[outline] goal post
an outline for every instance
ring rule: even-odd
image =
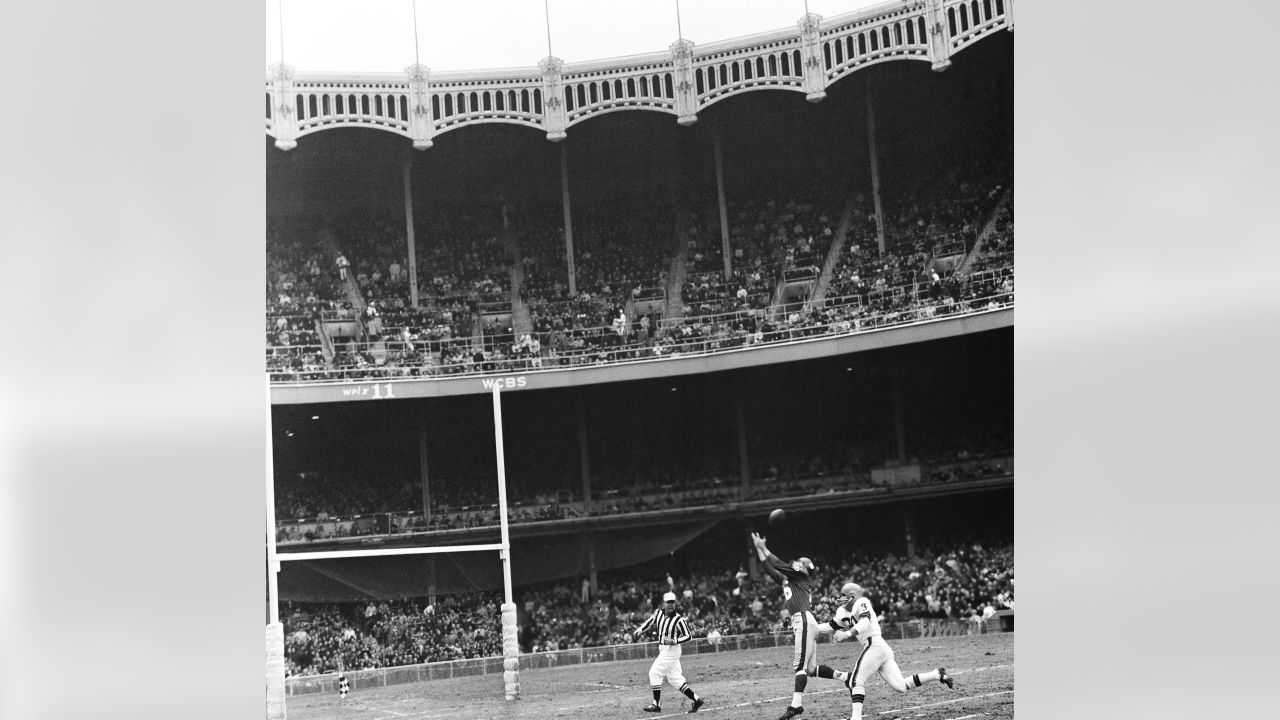
[[[501,607],[502,625],[502,642],[504,662],[504,680],[505,696],[507,700],[519,699],[519,653],[515,603],[513,598],[509,533],[501,398],[499,385],[495,382],[492,392],[497,477],[498,485],[501,544],[500,555],[502,563],[504,588],[504,602]]]
[[[265,536],[267,548],[266,563],[268,592],[267,599],[267,621],[265,631],[267,720],[285,720],[286,671],[284,651],[285,647],[283,625],[279,618],[277,576],[281,566],[276,552],[276,524],[274,490],[274,464],[271,425],[270,374],[264,376],[266,429],[265,487],[266,493]]]
[[[494,387],[492,392],[501,539],[500,543],[486,544],[277,553],[275,541],[274,477],[271,439],[268,431],[266,471],[267,527],[268,622],[266,628],[267,720],[286,720],[285,643],[283,627],[278,614],[279,603],[277,578],[282,562],[405,555],[497,551],[501,560],[504,590],[504,601],[501,606],[501,630],[503,661],[504,696],[508,700],[519,700],[519,650],[516,606],[513,597],[501,402],[499,387]],[[269,381],[268,383],[267,420],[270,428]]]

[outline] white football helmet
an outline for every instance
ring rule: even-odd
[[[852,582],[847,582],[841,589],[841,594],[847,597],[856,599],[865,595],[865,590],[859,585]]]

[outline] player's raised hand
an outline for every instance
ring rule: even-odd
[[[766,549],[766,539],[758,533],[752,531],[751,538],[754,546],[758,549],[762,550]]]

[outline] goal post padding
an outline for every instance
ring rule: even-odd
[[[505,603],[501,606],[502,616],[502,642],[504,661],[504,689],[506,700],[519,699],[519,654],[516,605],[512,603]]]
[[[286,719],[285,694],[286,689],[284,651],[284,632],[282,623],[268,623],[266,627],[266,676],[267,720],[282,720]]]

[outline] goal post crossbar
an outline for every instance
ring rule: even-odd
[[[512,589],[510,544],[508,524],[504,446],[502,430],[502,411],[499,387],[495,385],[492,392],[496,463],[500,516],[501,542],[484,544],[294,552],[278,552],[274,540],[276,522],[275,509],[273,453],[268,445],[266,468],[268,595],[270,613],[266,633],[267,669],[267,720],[286,720],[284,680],[285,676],[284,629],[278,618],[278,590],[276,574],[280,572],[282,561],[296,561],[488,551],[498,551],[503,568],[504,602],[501,607],[501,618],[505,699],[519,700],[519,680],[517,616]],[[267,421],[270,428],[270,383],[266,383],[267,399]]]

